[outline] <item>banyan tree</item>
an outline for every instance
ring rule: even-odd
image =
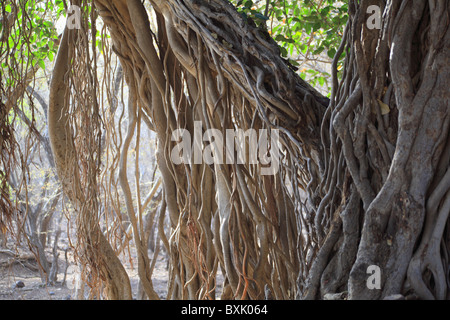
[[[236,6],[225,0],[81,0],[70,3],[80,9],[78,25],[67,24],[61,37],[50,84],[48,128],[57,173],[66,196],[76,213],[76,256],[87,282],[105,287],[104,297],[111,299],[132,299],[129,276],[118,256],[118,245],[112,241],[109,228],[101,228],[100,218],[106,209],[115,212],[106,195],[114,178],[105,179],[105,172],[112,171],[121,189],[137,255],[138,274],[144,295],[150,299],[320,299],[331,296],[352,299],[381,299],[398,294],[426,299],[448,299],[450,280],[450,169],[449,105],[450,51],[450,8],[447,0],[348,0],[348,20],[332,64],[332,87],[329,99],[299,76],[294,66],[280,55],[280,48],[264,27],[236,10]],[[153,288],[146,233],[143,227],[143,199],[132,201],[131,176],[126,170],[131,139],[142,149],[150,145],[140,137],[141,125],[156,133],[156,162],[161,177],[162,199],[158,209],[160,220],[167,214],[170,229],[158,228],[169,257],[168,297],[159,297]],[[99,81],[97,48],[92,38],[98,33],[105,34],[104,75],[113,79],[115,71],[107,61],[118,58],[128,90],[126,94],[127,130],[119,148],[114,147],[114,105],[119,93],[107,95],[107,109],[104,105],[105,92],[115,91]],[[2,87],[1,124],[2,180],[14,164],[12,135],[6,118],[14,100],[14,88]],[[228,137],[227,132],[266,134],[269,148],[256,154],[249,134],[240,139],[230,138],[228,146],[236,146],[231,161],[204,161],[230,151],[217,137]],[[173,162],[174,151],[187,152],[179,146],[192,147],[194,156]],[[7,193],[2,192],[3,221],[10,206]],[[369,8],[379,8],[378,27],[369,23],[373,13]],[[26,83],[32,75],[22,75],[15,90]],[[379,277],[375,286],[369,284],[373,269]],[[217,292],[218,272],[223,275],[222,291]],[[267,168],[275,163],[277,169],[267,175]],[[239,149],[245,161],[236,161]],[[195,148],[202,150],[196,162]],[[338,71],[338,61],[343,61],[343,69]],[[192,137],[180,144],[184,135]]]

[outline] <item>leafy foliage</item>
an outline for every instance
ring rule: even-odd
[[[15,16],[14,23],[8,30],[3,30],[8,33],[8,41],[6,42],[8,49],[12,47],[16,59],[23,58],[30,61],[33,67],[37,64],[43,69],[45,68],[45,59],[53,60],[57,50],[57,35],[56,28],[53,21],[56,21],[64,8],[62,1],[26,1],[25,5],[16,8],[9,4],[4,5],[4,16],[12,15]],[[32,30],[26,38],[24,35],[24,30]],[[2,67],[4,68],[8,65],[6,61],[2,61]]]
[[[326,68],[331,62],[341,41],[345,25],[348,19],[348,3],[340,1],[326,0],[274,0],[270,1],[230,0],[245,17],[250,17],[259,26],[264,25],[275,40],[280,46],[281,53],[284,57],[289,59],[292,64],[299,67],[301,77],[308,80],[314,86],[325,86],[330,75]],[[343,55],[338,66],[339,71],[342,67]]]

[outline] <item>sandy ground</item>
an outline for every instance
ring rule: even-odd
[[[66,277],[66,284],[62,283],[67,264],[64,255],[64,249],[67,248],[67,240],[61,239],[58,244],[59,257],[58,262],[58,274],[56,284],[52,286],[43,284],[41,280],[37,261],[31,251],[25,247],[16,247],[9,242],[6,247],[0,247],[0,300],[71,300],[75,299],[75,275],[76,269],[73,264],[73,257],[69,250],[68,257],[68,266]],[[168,274],[166,268],[166,259],[160,254],[156,263],[152,278],[155,291],[163,300],[167,294],[167,284]],[[123,261],[130,277],[134,297],[136,297],[138,284],[137,267],[137,260],[132,267],[128,261]],[[47,257],[49,261],[52,256],[50,250],[47,250]],[[149,250],[149,257],[154,255]]]

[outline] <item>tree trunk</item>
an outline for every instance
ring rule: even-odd
[[[333,183],[333,193],[340,192],[338,212],[342,223],[342,235],[326,239],[310,273],[305,298],[316,298],[348,286],[349,299],[377,299],[399,294],[411,294],[423,298],[447,299],[448,281],[448,241],[446,227],[449,211],[449,182],[447,177],[449,160],[449,95],[445,85],[449,72],[448,54],[450,46],[449,11],[448,4],[443,1],[418,2],[398,1],[362,1],[360,5],[351,5],[347,37],[346,68],[343,79],[335,89],[329,108],[329,119],[324,119],[324,123],[330,123],[329,141],[338,141],[330,143],[331,160],[342,165],[338,170],[345,170],[346,178],[337,184]],[[383,13],[381,29],[368,29],[368,6],[377,4]],[[376,266],[380,272],[379,285],[370,286],[371,266]],[[355,205],[355,196],[360,199],[361,205]],[[328,245],[328,241],[336,243]]]
[[[91,181],[96,178],[97,165],[90,157],[96,151],[94,146],[88,146],[87,163],[93,165],[86,175],[88,182],[82,180],[82,172],[78,163],[84,160],[76,151],[72,128],[69,124],[70,116],[69,110],[70,108],[67,91],[69,87],[66,76],[70,66],[70,62],[73,58],[74,46],[76,42],[75,34],[66,27],[61,42],[56,60],[50,89],[49,110],[48,122],[49,126],[49,134],[57,172],[64,191],[70,200],[78,214],[78,240],[81,247],[80,257],[82,261],[90,267],[90,276],[93,283],[99,278],[105,281],[109,299],[131,299],[131,288],[128,276],[122,264],[108,241],[100,229],[97,215],[99,211],[96,195],[96,183]],[[85,191],[82,186],[87,186]]]

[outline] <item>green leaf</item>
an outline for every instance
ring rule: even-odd
[[[333,59],[336,53],[336,49],[334,48],[330,48],[332,49],[328,50],[327,55],[331,58]]]
[[[255,17],[264,21],[270,20],[268,19],[270,18],[260,13],[256,13],[255,16]]]
[[[294,66],[299,66],[300,65],[296,60],[290,59],[289,58],[289,62]]]
[[[323,86],[325,83],[325,78],[323,77],[319,77],[318,80],[320,85]]]
[[[305,26],[305,30],[307,34],[310,34],[311,32],[312,27],[311,26],[308,22]]]
[[[320,46],[320,47],[316,49],[313,53],[314,55],[318,55],[322,53],[325,49],[323,46]]]
[[[40,67],[44,70],[45,70],[45,64],[44,60],[38,60],[38,63]]]
[[[246,2],[245,0],[244,6],[249,9],[253,6],[253,1],[251,0],[247,0]]]

